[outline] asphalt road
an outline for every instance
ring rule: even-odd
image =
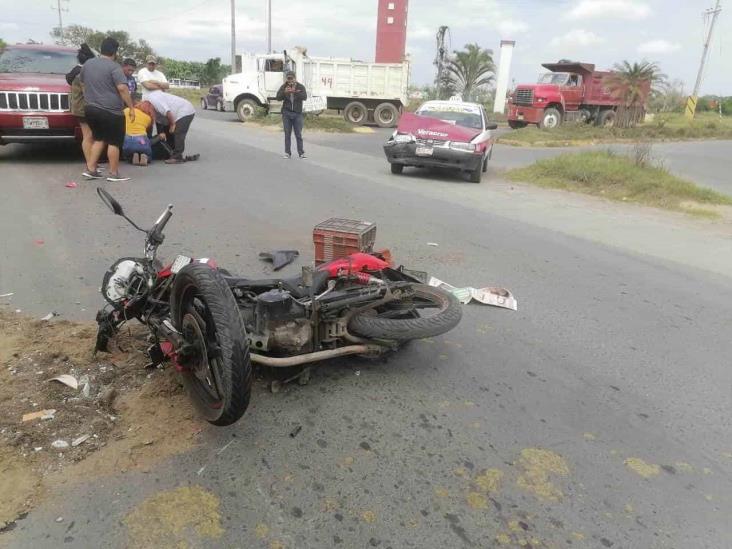
[[[486,182],[476,187],[448,174],[390,175],[380,155],[381,132],[371,135],[308,135],[309,160],[282,160],[279,134],[245,127],[207,114],[194,121],[189,148],[203,156],[196,164],[129,169],[133,182],[106,185],[136,221],[151,223],[166,203],[176,203],[163,252],[212,256],[229,269],[249,276],[269,272],[255,257],[261,249],[299,248],[304,263],[312,258],[310,235],[314,224],[335,214],[378,222],[378,243],[390,247],[398,261],[453,283],[510,287],[519,300],[518,313],[469,304],[459,327],[445,336],[413,345],[382,365],[358,359],[330,362],[315,372],[309,385],[271,395],[259,383],[252,408],[236,427],[206,430],[202,446],[146,473],[129,473],[79,486],[54,496],[19,524],[7,541],[14,547],[124,547],[130,541],[123,518],[147,497],[181,486],[199,486],[213,494],[220,505],[223,535],[213,540],[196,531],[170,531],[195,547],[387,548],[510,547],[718,548],[732,546],[732,436],[730,432],[732,293],[729,234],[724,229],[642,209],[611,205],[502,184],[495,169],[522,151],[497,150]],[[1,232],[0,293],[15,292],[10,305],[38,315],[54,309],[69,317],[90,319],[101,298],[95,293],[104,270],[118,256],[138,253],[142,238],[104,209],[90,184],[81,181],[79,158],[42,148],[0,148]],[[693,158],[693,146],[672,145]],[[304,427],[294,439],[288,435],[297,424]],[[76,190],[63,186],[72,179],[80,184]]]

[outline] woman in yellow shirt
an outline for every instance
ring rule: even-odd
[[[126,133],[123,148],[123,157],[130,160],[132,164],[146,166],[152,159],[152,153],[150,139],[148,135],[148,131],[152,126],[154,118],[154,111],[152,105],[147,101],[142,101],[134,105],[135,113],[134,121],[130,119],[130,109],[125,107],[124,111],[126,126]]]

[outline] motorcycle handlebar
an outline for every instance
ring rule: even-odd
[[[152,230],[150,232],[150,241],[154,244],[162,244],[164,237],[162,233],[166,225],[172,216],[173,205],[169,204],[163,212],[155,223]]]

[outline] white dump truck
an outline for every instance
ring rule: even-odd
[[[323,57],[309,57],[305,48],[294,48],[280,53],[250,55],[242,57],[242,72],[228,76],[223,81],[223,94],[226,107],[235,110],[240,120],[245,121],[254,114],[258,107],[274,111],[280,108],[280,103],[275,100],[276,93],[284,81],[285,72],[292,69],[297,75],[297,79],[306,86],[309,98],[304,105],[305,112],[318,112],[327,109],[337,110],[349,122],[359,125],[372,121],[382,127],[396,127],[401,112],[407,103],[407,89],[409,78],[409,63],[368,63],[345,58]]]

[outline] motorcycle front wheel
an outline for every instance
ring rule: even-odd
[[[245,330],[234,296],[220,273],[204,264],[193,263],[183,268],[177,275],[171,293],[171,317],[176,328],[182,333],[184,342],[179,352],[179,361],[184,368],[182,374],[183,381],[196,406],[207,421],[218,426],[226,426],[234,423],[243,416],[249,404],[252,381],[252,372]]]
[[[462,309],[460,303],[454,295],[441,289],[422,284],[414,284],[412,296],[401,300],[389,303],[377,309],[355,315],[351,319],[348,326],[353,333],[363,337],[401,341],[429,338],[446,333],[458,325],[462,316]]]

